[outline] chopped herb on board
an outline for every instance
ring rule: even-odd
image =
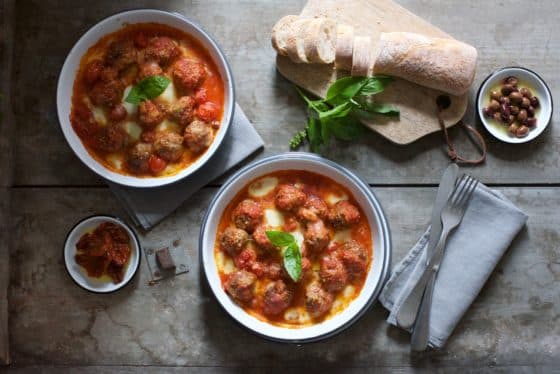
[[[322,145],[329,144],[331,137],[342,140],[350,141],[364,134],[364,127],[359,120],[366,119],[370,120],[374,118],[374,114],[378,114],[390,116],[399,116],[399,110],[389,105],[372,101],[372,96],[384,91],[385,87],[392,81],[392,77],[379,75],[371,77],[347,77],[339,79],[330,86],[325,99],[311,100],[296,86],[297,91],[306,102],[309,119],[306,128],[295,135],[290,141],[290,147],[294,149],[301,145],[307,136],[312,152],[319,152]]]
[[[125,99],[125,103],[126,102],[137,105],[142,101],[155,98],[162,94],[170,83],[170,79],[165,76],[158,75],[156,76],[151,76],[143,79],[139,83],[132,87],[129,93]]]
[[[298,244],[296,242],[292,234],[281,231],[266,231],[266,235],[272,244],[282,249],[283,265],[290,277],[296,282],[300,279],[302,269],[301,260],[301,255]]]

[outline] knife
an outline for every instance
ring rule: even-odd
[[[453,163],[447,167],[442,177],[438,190],[432,213],[428,247],[422,259],[428,265],[438,241],[442,231],[441,212],[454,188],[456,180],[458,175],[459,169],[457,165]],[[415,321],[425,287],[425,285],[418,284],[413,287],[402,303],[396,317],[397,325],[405,329],[410,329],[413,325]]]

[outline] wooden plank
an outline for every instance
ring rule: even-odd
[[[16,171],[15,184],[20,185],[99,185],[103,182],[79,162],[68,147],[58,127],[55,104],[56,80],[66,54],[81,33],[100,19],[117,11],[142,6],[179,11],[206,27],[222,46],[232,66],[236,83],[238,101],[265,141],[266,149],[259,157],[287,151],[290,137],[305,125],[305,110],[291,83],[279,76],[274,67],[275,55],[269,40],[270,28],[284,14],[297,14],[304,4],[303,0],[272,2],[245,1],[237,3],[227,1],[213,2],[211,7],[205,2],[166,1],[145,0],[140,5],[134,0],[96,2],[90,5],[67,0],[55,2],[31,0],[17,3],[16,50],[13,76],[15,89],[14,106],[17,118]],[[531,1],[530,9],[494,1],[486,2],[482,5],[459,0],[431,3],[408,0],[397,0],[401,5],[457,38],[476,46],[479,52],[479,63],[474,88],[478,86],[487,74],[501,66],[521,65],[535,70],[547,81],[554,97],[560,97],[560,76],[557,68],[560,64],[560,38],[552,37],[560,32],[560,26],[550,14],[560,14],[560,2],[549,0]],[[326,156],[355,170],[368,182],[377,184],[438,183],[441,172],[448,160],[440,133],[430,135],[409,146],[403,147],[392,144],[382,137],[372,133],[353,143],[338,142],[323,150]],[[478,124],[489,143],[488,163],[476,170],[482,180],[488,183],[560,183],[560,133],[557,128],[559,115],[554,113],[553,122],[540,138],[523,146],[502,144],[495,140]],[[473,150],[464,132],[454,127],[450,133],[461,152],[467,154]],[[473,123],[474,109],[471,105],[476,92],[472,91],[466,117],[467,122]]]
[[[409,335],[384,323],[388,313],[378,304],[349,330],[324,342],[300,346],[272,343],[252,335],[233,322],[218,305],[202,279],[198,264],[197,242],[201,217],[216,189],[206,188],[187,201],[175,214],[140,239],[144,242],[168,242],[178,238],[186,248],[192,267],[190,273],[154,286],[147,286],[147,271],[145,262],[132,285],[115,294],[107,295],[90,294],[75,286],[65,272],[62,260],[62,245],[67,232],[78,219],[94,213],[124,214],[108,189],[80,188],[19,188],[14,190],[11,216],[16,228],[14,245],[11,250],[10,322],[12,354],[16,365],[105,365],[272,366],[297,367],[317,364],[367,368],[375,366],[464,367],[560,365],[560,325],[554,322],[560,318],[560,262],[557,249],[560,238],[559,194],[557,188],[505,188],[499,189],[530,216],[527,228],[520,233],[444,349],[421,355],[409,354]],[[435,188],[399,188],[375,189],[389,219],[394,243],[394,264],[413,245],[429,221]]]
[[[377,50],[381,33],[386,32],[409,32],[426,35],[431,37],[452,39],[450,35],[441,30],[390,0],[357,0],[349,2],[309,0],[301,12],[301,17],[328,17],[340,24],[347,24],[353,26],[355,35],[371,37],[373,50]],[[375,121],[365,121],[364,124],[372,130],[379,133],[392,142],[401,145],[407,145],[431,133],[442,130],[434,113],[437,98],[441,95],[450,96],[440,91],[417,85],[397,78],[384,92],[376,96],[376,101],[399,107],[401,116],[392,118],[379,116]],[[326,65],[293,63],[288,57],[278,56],[276,62],[278,70],[284,77],[318,96],[325,97],[329,86],[341,77],[347,76],[348,72],[335,70],[333,64]],[[464,116],[468,103],[468,93],[460,96],[451,96],[450,105],[441,115],[447,128],[456,124]]]
[[[10,227],[9,223],[10,187],[12,183],[13,162],[14,120],[11,103],[11,75],[14,27],[13,21],[14,17],[14,2],[10,0],[0,2],[0,60],[3,67],[0,72],[0,135],[0,174],[0,239],[0,272],[0,365],[10,363],[9,348],[8,307],[9,264]]]

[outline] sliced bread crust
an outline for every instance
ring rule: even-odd
[[[352,76],[370,76],[372,71],[373,62],[372,47],[372,41],[370,37],[366,36],[354,36],[353,51],[351,73]]]
[[[298,63],[309,63],[305,53],[303,33],[310,23],[311,23],[312,19],[306,18],[301,18],[294,21],[292,25],[291,31],[288,36],[286,42],[286,47],[287,55],[293,62]]]
[[[339,24],[337,28],[337,34],[335,56],[335,67],[340,70],[350,71],[352,67],[353,48],[354,38],[354,28],[351,26],[343,24]]]
[[[271,42],[274,49],[281,55],[288,56],[287,49],[286,50],[288,36],[293,33],[292,29],[295,21],[301,18],[296,15],[288,15],[281,18],[274,26],[272,30]]]
[[[304,41],[304,49],[306,58],[310,63],[327,64],[334,62],[335,56],[336,34],[336,23],[334,20],[327,18],[315,18],[305,25],[302,34]]]

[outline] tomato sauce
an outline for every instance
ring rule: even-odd
[[[233,272],[238,270],[236,263],[237,259],[222,248],[220,244],[221,235],[227,228],[236,226],[233,219],[234,211],[241,201],[248,199],[256,201],[264,209],[277,209],[274,199],[279,185],[287,184],[295,186],[309,196],[319,197],[328,203],[330,209],[334,204],[333,197],[338,197],[346,200],[358,208],[360,215],[359,221],[346,230],[336,229],[327,223],[330,239],[330,245],[319,253],[312,253],[305,249],[307,259],[311,261],[311,269],[308,275],[294,283],[285,273],[283,279],[290,289],[292,296],[290,305],[287,311],[297,311],[297,315],[305,317],[296,319],[286,317],[288,313],[281,313],[277,315],[267,315],[264,311],[264,292],[267,284],[273,281],[265,275],[256,274],[257,278],[254,299],[249,303],[238,303],[245,311],[259,319],[272,324],[292,328],[299,328],[318,323],[335,315],[343,310],[359,295],[371,266],[373,252],[370,226],[364,213],[348,189],[329,178],[308,171],[292,170],[285,170],[272,173],[252,181],[235,196],[225,209],[218,227],[214,251],[219,274],[224,290]],[[367,271],[356,279],[348,280],[347,284],[353,292],[342,291],[333,293],[334,302],[329,312],[319,317],[309,318],[306,314],[306,288],[310,283],[320,281],[320,258],[341,244],[346,240],[337,239],[343,230],[348,236],[347,240],[353,240],[359,243],[367,252]],[[258,247],[250,234],[248,246],[255,249],[257,253],[257,263],[265,265],[273,263],[283,265],[282,251],[265,251]],[[280,227],[267,226],[269,230],[294,231],[294,227],[305,228],[305,222],[294,212],[282,211],[283,223]],[[278,180],[277,186],[264,196],[256,197],[251,195],[250,186],[254,183],[268,177],[272,177]]]

